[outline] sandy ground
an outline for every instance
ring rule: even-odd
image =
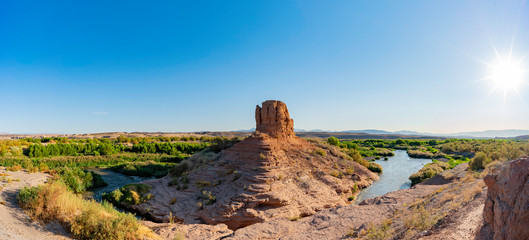
[[[465,205],[454,214],[448,217],[442,225],[435,229],[433,234],[419,239],[422,240],[434,240],[438,239],[449,240],[473,240],[481,228],[483,221],[483,216],[484,202],[486,198],[486,191],[484,191],[475,199]]]
[[[9,183],[5,181],[0,181],[0,186],[4,186],[0,191],[0,207],[0,240],[26,240],[35,239],[42,240],[71,239],[63,228],[58,224],[49,224],[43,227],[40,223],[32,222],[30,219],[17,204],[16,196],[20,190],[25,186],[35,186],[44,183],[49,176],[49,175],[42,173],[28,173],[24,171],[11,172],[4,169],[6,168],[0,168],[0,174],[9,174],[4,178],[11,178],[14,180]]]

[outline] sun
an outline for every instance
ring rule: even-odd
[[[523,79],[523,75],[524,71],[518,62],[510,60],[506,60],[504,61],[500,61],[496,64],[491,66],[491,73],[490,78],[493,83],[495,88],[498,88],[507,91],[513,90],[516,91],[520,85],[524,82]]]

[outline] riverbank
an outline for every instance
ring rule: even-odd
[[[394,156],[387,157],[387,160],[377,160],[376,163],[380,164],[384,170],[383,172],[379,174],[380,179],[376,181],[371,185],[361,191],[357,198],[356,203],[359,203],[366,199],[368,199],[383,195],[390,192],[403,189],[407,189],[411,187],[411,181],[409,180],[409,176],[418,171],[425,165],[432,162],[432,159],[411,158],[405,150],[394,150]]]

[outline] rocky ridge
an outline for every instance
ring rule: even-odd
[[[496,240],[513,239],[529,239],[529,228],[527,224],[529,223],[529,157],[524,157],[507,163],[494,173],[486,176],[484,180],[488,188],[487,196],[483,213],[484,223],[479,237],[482,239],[492,239]]]

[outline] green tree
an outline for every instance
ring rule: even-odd
[[[328,138],[327,141],[330,144],[336,146],[338,146],[340,143],[339,139],[338,139],[335,137],[332,136]]]

